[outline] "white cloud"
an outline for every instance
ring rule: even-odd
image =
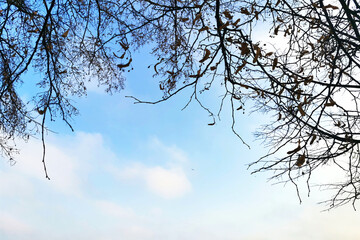
[[[132,209],[123,207],[113,202],[102,200],[100,201],[95,201],[95,205],[102,213],[107,215],[112,216],[119,218],[127,218],[125,219],[133,218],[136,216]]]
[[[130,182],[129,181],[138,183],[146,187],[151,192],[159,196],[167,199],[178,198],[190,192],[192,188],[191,184],[184,170],[184,167],[189,161],[187,154],[175,145],[169,146],[165,145],[158,139],[155,137],[142,147],[143,151],[139,157],[144,158],[145,155],[147,159],[142,161],[136,160],[131,161],[126,167],[119,167],[114,164],[106,168],[113,175],[122,181]],[[142,162],[148,162],[147,166]]]
[[[9,171],[4,170],[0,170],[0,196],[5,197],[18,198],[22,198],[33,195],[34,188],[32,184],[30,183],[26,177],[18,175],[12,172],[11,173],[11,168],[7,170]]]
[[[329,240],[344,239],[348,240],[355,239],[359,236],[358,224],[359,224],[358,218],[349,205],[349,208],[335,209],[329,212],[320,212],[319,209],[312,206],[298,206],[296,214],[291,217],[282,216],[276,220],[271,224],[267,223],[262,223],[267,230],[266,232],[278,239],[293,239],[295,240],[310,239]],[[263,238],[270,235],[258,233]],[[256,236],[258,234],[252,233]],[[286,211],[286,208],[282,210]],[[273,227],[277,225],[277,228]]]
[[[30,239],[47,239],[50,233],[53,239],[66,239],[70,236],[77,239],[98,240],[96,239],[110,240],[125,239],[129,240],[174,239],[269,239],[269,237],[279,239],[317,239],[321,240],[342,239],[355,239],[359,236],[358,217],[352,210],[336,209],[329,213],[319,213],[321,208],[307,207],[315,203],[306,201],[299,207],[296,197],[288,198],[283,188],[277,188],[268,186],[264,189],[253,189],[259,194],[250,194],[246,189],[236,188],[238,192],[245,191],[241,198],[233,192],[220,191],[219,198],[214,199],[212,192],[219,191],[219,186],[207,184],[200,196],[197,192],[189,197],[196,207],[189,210],[187,205],[188,199],[170,202],[159,207],[157,199],[152,202],[151,198],[132,201],[123,184],[113,183],[107,175],[109,170],[123,182],[136,183],[146,188],[151,192],[166,199],[181,197],[190,192],[192,187],[184,167],[189,160],[184,152],[176,146],[168,146],[154,137],[136,159],[142,159],[142,163],[138,160],[134,162],[122,161],[110,150],[106,148],[102,137],[98,134],[79,133],[74,136],[62,137],[48,142],[48,163],[51,181],[45,180],[41,164],[38,157],[41,153],[41,146],[31,143],[23,149],[24,156],[19,158],[18,163],[13,167],[0,167],[0,202],[7,212],[0,212],[0,238],[5,240]],[[84,187],[89,170],[101,175],[99,179],[93,180],[99,185]],[[112,163],[111,168],[103,169],[104,162]],[[72,197],[78,192],[82,193],[82,197]],[[60,194],[52,198],[54,189]],[[123,164],[127,167],[118,167],[116,163]],[[163,159],[151,161],[154,157]],[[106,198],[106,200],[99,200],[99,196]],[[147,156],[146,162],[141,157]],[[245,182],[252,180],[245,178]],[[76,187],[70,186],[74,182]]]
[[[24,194],[30,192],[34,185],[39,184],[44,185],[62,194],[81,195],[83,191],[83,186],[88,174],[92,169],[96,169],[105,159],[114,158],[114,154],[109,150],[104,147],[102,136],[100,134],[82,133],[80,132],[73,136],[63,136],[60,138],[57,136],[50,136],[46,143],[46,155],[45,159],[50,181],[46,180],[42,162],[42,142],[36,139],[31,139],[28,143],[20,142],[17,148],[21,149],[20,154],[16,156],[16,164],[13,166],[4,163],[0,170],[0,185],[1,195]]]
[[[134,225],[120,224],[111,227],[107,231],[100,234],[98,233],[83,239],[90,240],[117,240],[121,239],[132,240],[149,240],[160,239],[154,236],[156,235],[153,230],[147,227],[139,225]]]
[[[122,205],[112,200],[97,200],[93,202],[95,212],[99,212],[100,214],[98,218],[101,219],[102,223],[98,225],[93,234],[89,235],[86,239],[97,239],[110,240],[125,239],[130,240],[149,239],[154,239],[154,230],[152,224],[153,218],[159,215],[151,214],[152,218],[146,217],[143,212],[140,214],[135,213],[132,208],[122,206]]]
[[[113,173],[114,173],[123,180],[140,180],[140,182],[144,183],[149,190],[154,193],[164,198],[170,199],[180,197],[191,191],[191,184],[186,175],[181,167],[164,168],[160,166],[152,167],[147,167],[139,163],[121,170],[117,170],[113,169]]]
[[[46,165],[51,181],[46,181],[42,163],[42,147],[40,141],[32,140],[30,143],[21,144],[21,152],[17,160],[17,164],[13,167],[20,172],[17,173],[20,177],[23,173],[30,180],[43,180],[42,183],[46,184],[58,192],[69,194],[80,194],[81,190],[80,189],[81,179],[77,172],[79,161],[78,156],[69,154],[63,146],[57,145],[51,142],[47,142],[46,147]],[[72,147],[76,148],[76,144]]]
[[[174,198],[179,197],[187,193],[191,190],[191,183],[190,183],[182,169],[180,168],[165,169],[161,167],[150,168],[146,169],[144,177],[147,185],[150,190],[155,193],[165,198]]]
[[[32,230],[31,226],[21,220],[17,218],[16,218],[10,214],[4,212],[0,212],[0,233],[4,233],[5,235],[22,234],[28,234],[32,232]]]
[[[50,137],[46,144],[46,164],[51,181],[46,181],[42,163],[42,146],[41,141],[32,139],[29,143],[23,143],[19,145],[21,152],[17,159],[17,164],[13,167],[6,168],[9,173],[6,173],[6,181],[0,182],[0,187],[7,195],[19,192],[18,190],[11,191],[10,186],[17,186],[15,189],[23,188],[28,193],[32,188],[32,181],[36,180],[43,185],[44,184],[62,194],[82,195],[84,182],[86,181],[88,172],[92,170],[97,171],[101,171],[103,164],[107,165],[115,159],[119,159],[112,151],[104,146],[103,138],[100,134],[80,133],[74,136],[56,137]],[[188,161],[186,154],[176,146],[167,146],[155,137],[147,144],[145,155],[150,159],[149,163],[154,166],[147,166],[136,160],[131,162],[131,164],[124,168],[120,168],[116,165],[112,165],[114,172],[124,180],[134,180],[142,183],[150,191],[155,194],[167,199],[180,197],[191,191],[191,184],[184,171],[184,166]],[[144,157],[143,154],[138,157]]]
[[[150,140],[150,148],[159,152],[164,156],[166,156],[167,159],[166,159],[169,164],[169,162],[174,163],[186,163],[188,162],[188,158],[185,152],[183,151],[175,145],[169,146],[166,145],[161,142],[158,138],[155,137]]]

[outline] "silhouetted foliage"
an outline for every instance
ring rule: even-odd
[[[360,6],[356,0],[313,1],[309,0],[259,0],[245,1],[199,0],[131,0],[127,1],[79,0],[37,1],[9,0],[0,2],[0,30],[1,78],[0,106],[2,138],[0,143],[3,151],[9,158],[14,150],[8,145],[9,139],[19,136],[26,138],[39,130],[44,141],[45,119],[58,116],[67,122],[77,111],[70,101],[71,95],[86,95],[85,81],[95,79],[110,92],[122,89],[124,80],[121,72],[131,70],[131,51],[145,45],[153,46],[152,53],[158,60],[150,66],[154,71],[154,75],[160,78],[159,88],[165,93],[162,99],[153,103],[165,101],[186,88],[194,89],[189,102],[195,100],[210,114],[215,124],[216,115],[198,98],[199,94],[210,89],[216,83],[221,83],[224,92],[219,113],[226,100],[231,103],[234,133],[241,138],[235,129],[236,111],[244,109],[247,102],[254,106],[256,111],[263,111],[274,119],[256,134],[272,147],[268,155],[249,165],[255,168],[254,172],[272,171],[274,179],[281,181],[292,181],[298,190],[297,180],[306,177],[310,193],[310,176],[324,165],[330,165],[340,169],[344,174],[343,182],[329,182],[329,186],[337,192],[328,202],[330,208],[351,202],[354,206],[359,196],[360,181],[359,116],[358,101],[360,85],[358,81],[360,65],[360,36],[359,32]],[[44,77],[35,83],[39,90],[29,104],[23,102],[16,91],[21,85],[21,78],[28,68],[41,72]],[[146,102],[135,98],[136,104]]]

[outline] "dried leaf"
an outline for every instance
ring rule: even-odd
[[[274,29],[274,34],[277,35],[278,35],[278,33],[280,25],[278,26]]]
[[[310,145],[312,145],[316,139],[316,135],[314,134],[312,134],[312,138],[310,142]]]
[[[187,77],[193,78],[197,78],[201,77],[201,73],[200,75],[201,69],[199,69],[196,75],[190,75]]]
[[[255,63],[259,60],[258,59],[261,55],[261,50],[257,45],[256,47],[256,53],[253,60],[253,63]]]
[[[272,70],[276,70],[275,69],[278,63],[278,59],[279,58],[275,57],[272,65]]]
[[[194,20],[193,19],[193,24],[194,24],[201,18],[202,14],[201,12],[200,12],[196,14]]]
[[[233,18],[233,17],[228,10],[225,10],[223,13],[226,18],[230,20]]]
[[[239,22],[240,22],[240,18],[238,19],[233,23],[231,24],[236,27]]]
[[[251,52],[250,51],[248,47],[248,44],[244,42],[242,43],[241,44],[241,55],[247,55]]]
[[[247,15],[251,15],[251,13],[245,8],[241,8],[241,11],[239,11],[243,14]]]
[[[69,30],[69,29],[63,33],[62,36],[62,37],[66,38],[68,36]]]
[[[234,74],[238,74],[245,66],[247,62],[244,60],[243,61],[242,65],[238,66],[235,72],[234,73]]]
[[[39,114],[42,115],[45,113],[46,109],[42,110],[38,108],[36,109]]]
[[[205,31],[209,30],[209,27],[208,26],[204,26],[206,27],[202,27],[200,30],[199,28],[199,32]]]
[[[302,107],[302,104],[299,104],[298,107],[299,113],[300,111],[301,116],[305,116],[306,114]]]
[[[240,84],[239,83],[240,87],[242,87],[246,89],[250,88],[249,87],[248,85]]]
[[[159,62],[154,65],[154,70],[156,73],[157,74],[158,74],[157,67],[161,62]]]
[[[124,68],[129,67],[132,61],[132,58],[130,58],[129,62],[125,64],[118,64],[117,66],[120,68]]]
[[[33,30],[27,30],[27,32],[32,33],[36,33],[40,31],[38,30],[40,29],[36,28]]]
[[[227,21],[226,23],[221,25],[218,30],[221,30],[225,28],[231,24]]]
[[[299,156],[296,162],[296,164],[299,168],[300,167],[305,163],[305,153],[303,153],[303,154]]]
[[[289,155],[297,152],[301,149],[300,145],[298,145],[298,147],[292,150],[287,152],[288,155],[289,153]]]
[[[333,10],[339,9],[339,7],[329,4],[323,7],[326,9],[328,8],[335,9]]]
[[[304,50],[300,52],[300,54],[299,58],[300,58],[309,53],[309,51],[308,50]]]
[[[129,49],[129,45],[121,42],[119,43],[121,46],[125,51]]]
[[[323,106],[327,107],[330,107],[335,105],[336,104],[334,100],[331,98],[330,98],[328,103],[324,103],[326,104]]]
[[[313,76],[309,76],[305,79],[304,84],[305,85],[306,85],[313,81]]]
[[[199,62],[202,63],[208,59],[210,55],[210,50],[206,49],[205,48],[205,53],[203,57]]]
[[[118,56],[114,51],[113,54],[116,58],[123,59],[125,55],[125,51],[121,56]]]
[[[279,92],[278,94],[280,97],[283,92],[284,92],[285,88],[282,88]]]
[[[226,39],[227,41],[232,43],[233,42],[233,38],[231,37],[227,37]]]

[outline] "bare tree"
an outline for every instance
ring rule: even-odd
[[[11,1],[1,1],[0,31],[1,77],[0,107],[2,136],[1,149],[9,158],[14,150],[9,144],[9,139],[19,136],[26,138],[38,131],[42,134],[43,144],[46,118],[54,119],[57,115],[70,125],[68,121],[77,111],[70,101],[71,95],[86,95],[85,82],[94,78],[110,92],[122,89],[124,80],[121,72],[131,69],[132,58],[130,51],[148,44],[153,45],[152,54],[158,58],[150,67],[154,69],[154,76],[160,78],[159,88],[164,92],[163,98],[152,103],[165,101],[186,88],[193,88],[189,101],[196,101],[209,113],[214,121],[226,102],[232,105],[233,132],[241,139],[235,128],[236,110],[244,110],[246,104],[255,105],[254,111],[262,111],[273,117],[273,121],[260,130],[256,135],[270,146],[270,153],[250,165],[255,172],[274,171],[273,178],[282,181],[291,181],[297,188],[299,178],[306,178],[310,192],[309,182],[313,172],[326,164],[339,168],[344,174],[344,182],[331,182],[328,186],[335,189],[335,195],[327,202],[331,208],[351,202],[354,207],[359,195],[358,190],[360,186],[359,173],[360,158],[358,117],[360,37],[359,33],[360,7],[356,0],[313,1],[309,0],[254,0],[250,1],[196,0],[133,0],[113,1],[93,0]],[[30,67],[42,73],[44,78],[33,82],[40,89],[33,99],[31,105],[23,102],[16,92],[21,85],[21,78]],[[219,112],[207,108],[198,95],[212,88],[215,83],[219,83],[225,88]],[[260,39],[256,38],[258,30],[267,35]],[[146,102],[133,97],[136,103]]]
[[[123,88],[123,82],[122,71],[130,66],[131,60],[131,55],[128,50],[129,45],[122,33],[129,27],[118,17],[127,15],[128,7],[122,6],[118,2],[88,1],[40,1],[8,0],[0,2],[0,45],[1,79],[0,96],[0,123],[2,135],[0,143],[3,153],[11,159],[14,147],[8,144],[10,139],[17,137],[28,138],[39,131],[43,141],[43,160],[46,177],[49,178],[46,171],[44,134],[46,130],[46,118],[53,120],[58,116],[70,126],[69,119],[78,112],[69,99],[71,95],[81,96],[86,94],[85,82],[95,78],[100,85],[106,86],[106,91],[113,92]],[[43,74],[41,79],[33,79],[32,86],[38,89],[30,103],[24,103],[18,95],[18,91],[22,84],[22,77],[30,67]],[[122,46],[113,51],[115,45]],[[119,5],[113,8],[115,4]]]

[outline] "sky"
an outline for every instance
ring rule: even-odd
[[[26,143],[20,141],[16,144],[21,151],[16,157],[17,163],[12,167],[6,159],[0,160],[0,240],[63,240],[67,239],[88,240],[144,240],[237,239],[255,240],[270,239],[286,240],[315,239],[321,240],[342,239],[357,239],[360,234],[360,218],[350,205],[328,211],[323,211],[327,207],[317,202],[328,199],[330,193],[314,187],[309,198],[306,194],[306,185],[301,185],[303,203],[299,203],[294,186],[269,182],[270,173],[251,174],[246,165],[265,154],[267,149],[251,135],[261,124],[269,120],[268,116],[257,114],[248,115],[249,109],[237,116],[237,130],[252,149],[247,148],[231,131],[229,106],[225,105],[221,118],[214,126],[209,126],[213,119],[195,102],[182,111],[189,98],[191,91],[185,91],[166,102],[157,105],[133,104],[133,100],[125,97],[130,95],[145,100],[158,100],[161,96],[157,82],[147,67],[151,60],[140,52],[135,60],[134,71],[127,75],[126,88],[118,94],[110,95],[104,93],[103,89],[90,84],[88,95],[82,98],[73,98],[81,113],[72,120],[74,133],[61,120],[51,124],[51,128],[55,133],[50,133],[46,136],[47,148],[46,163],[51,180],[46,180],[41,161],[42,147],[38,138],[33,138]],[[201,98],[212,110],[218,106],[222,92],[216,88]],[[328,168],[314,176],[313,184],[323,181],[331,181],[337,176]],[[28,97],[25,88],[24,99]]]

